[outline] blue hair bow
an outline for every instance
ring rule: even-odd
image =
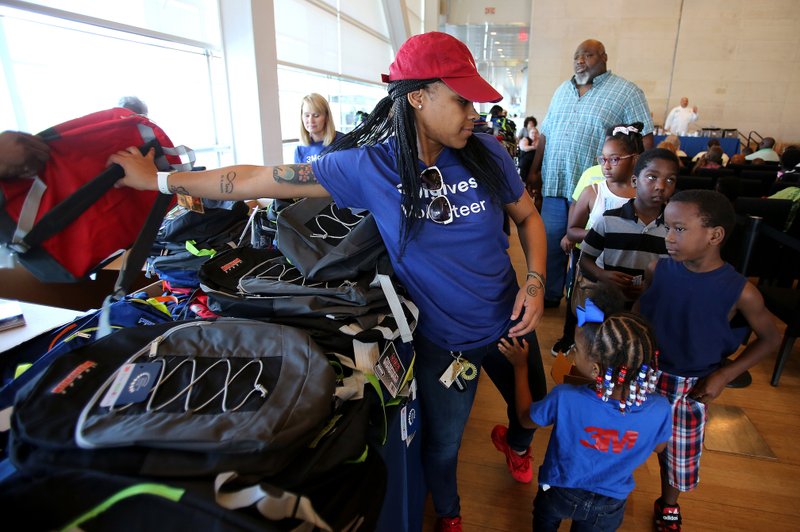
[[[584,306],[576,306],[577,323],[580,328],[586,323],[602,323],[605,317],[603,311],[598,307],[594,303],[591,299],[587,297],[584,302]]]

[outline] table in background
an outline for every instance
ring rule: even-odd
[[[61,308],[24,302],[19,302],[25,319],[25,325],[13,328],[0,332],[0,353],[9,350],[38,335],[67,323],[86,312],[82,311]],[[0,302],[6,302],[11,300],[0,299]]]
[[[700,152],[707,151],[709,137],[680,136],[680,149],[686,153],[690,159]],[[733,155],[740,152],[740,146],[738,138],[730,137],[717,138],[723,151],[729,156]],[[654,146],[656,146],[667,137],[663,135],[656,135],[654,138]]]

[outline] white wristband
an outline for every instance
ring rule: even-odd
[[[172,194],[168,186],[168,178],[172,172],[157,172],[157,186],[160,193],[167,194]]]

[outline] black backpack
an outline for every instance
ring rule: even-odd
[[[40,376],[19,392],[11,419],[10,458],[22,470],[49,470],[66,467],[96,469],[122,474],[158,477],[200,477],[231,470],[260,476],[275,475],[288,466],[331,420],[334,407],[335,374],[322,350],[301,330],[280,325],[240,319],[222,319],[215,321],[183,321],[123,330],[58,358]],[[143,393],[149,379],[153,390],[142,403],[122,404],[127,393]],[[122,384],[114,379],[128,370],[132,377]],[[121,394],[116,403],[110,390],[120,388]]]
[[[277,247],[302,274],[307,279],[317,281],[352,279],[362,273],[373,271],[377,263],[388,255],[372,213],[364,211],[358,212],[338,207],[331,198],[304,198],[281,210],[277,222]]]
[[[0,511],[5,515],[24,516],[24,530],[83,530],[90,531],[193,530],[272,532],[300,529],[314,523],[321,525],[317,530],[358,531],[368,532],[376,529],[386,487],[386,469],[377,453],[370,453],[363,462],[339,464],[324,476],[287,490],[265,479],[247,489],[252,494],[255,485],[265,496],[262,503],[232,508],[229,489],[216,494],[211,482],[186,479],[154,479],[116,475],[99,471],[66,469],[40,474],[20,473],[0,483]]]
[[[199,273],[200,287],[208,296],[209,308],[220,315],[266,319],[290,316],[348,318],[370,313],[386,305],[384,294],[379,286],[370,286],[375,274],[364,272],[347,280],[310,281],[277,250],[246,248],[237,248],[221,252],[201,266]]]
[[[179,205],[174,207],[164,218],[146,263],[146,273],[148,277],[157,276],[160,280],[169,282],[171,287],[186,288],[196,288],[198,284],[198,270],[204,262],[219,252],[239,245],[241,239],[247,228],[248,216],[248,206],[243,202],[217,202],[210,200],[202,200],[204,213],[195,212]]]

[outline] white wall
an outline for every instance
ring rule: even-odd
[[[742,0],[605,0],[601,2],[578,0],[532,0],[531,19],[531,45],[528,74],[527,111],[541,120],[545,115],[553,92],[559,84],[572,75],[571,59],[578,44],[588,38],[597,38],[606,45],[610,70],[638,84],[645,92],[656,123],[663,123],[665,113],[685,95],[700,108],[699,127],[736,128],[746,134],[753,129],[763,136],[773,136],[781,143],[800,143],[800,0],[765,0],[757,2]]]

